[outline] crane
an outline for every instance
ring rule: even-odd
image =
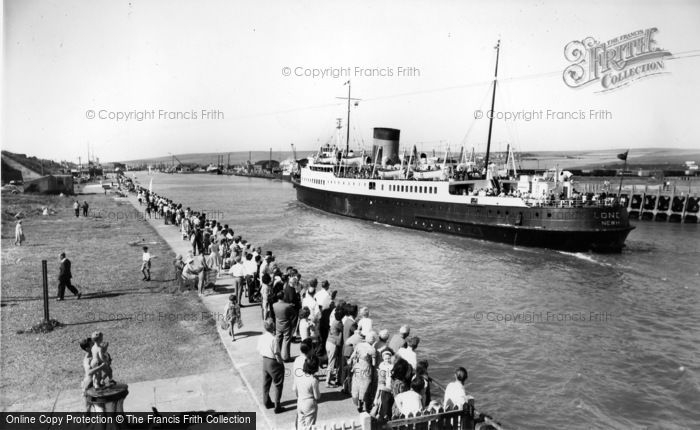
[[[171,168],[173,172],[177,170],[177,168],[180,168],[180,172],[181,171],[186,167],[174,154],[170,153],[173,159],[172,164],[173,164],[172,168]],[[177,166],[175,166],[175,161],[179,162]]]

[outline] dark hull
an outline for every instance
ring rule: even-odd
[[[626,209],[619,207],[542,208],[472,205],[449,203],[439,203],[339,193],[310,188],[294,182],[297,192],[297,199],[304,204],[332,213],[392,225],[427,231],[432,231],[504,243],[514,246],[540,247],[568,251],[619,252],[633,227],[629,226]],[[601,216],[606,220],[601,222]]]

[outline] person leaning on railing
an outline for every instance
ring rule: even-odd
[[[461,407],[466,403],[474,404],[474,397],[466,393],[465,385],[468,378],[468,371],[463,367],[458,367],[455,371],[455,380],[447,385],[444,391],[444,397],[443,404],[444,408],[456,406]]]

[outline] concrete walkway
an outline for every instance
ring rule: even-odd
[[[248,305],[247,299],[243,298],[241,314],[244,325],[242,329],[237,329],[236,341],[232,342],[230,336],[217,325],[220,338],[230,357],[234,371],[232,378],[240,382],[236,383],[236,397],[229,399],[229,408],[225,411],[253,411],[257,413],[257,428],[272,428],[291,429],[295,427],[296,413],[296,396],[293,391],[292,363],[285,363],[285,377],[282,398],[283,413],[275,414],[272,409],[266,409],[262,403],[262,360],[257,351],[257,341],[263,330],[262,325],[261,310],[259,305]],[[338,389],[327,390],[324,383],[320,383],[322,393],[319,408],[317,425],[324,426],[322,424],[360,422],[360,416],[348,396],[341,394]],[[229,294],[233,292],[231,277],[224,277],[217,281],[214,290],[206,290],[202,300],[207,309],[214,314],[223,314]],[[191,247],[190,243],[182,239],[179,229],[171,225],[165,225],[162,219],[147,220],[176,254],[186,255]],[[202,397],[214,402],[217,395],[226,396],[228,392],[202,393]],[[134,195],[130,195],[124,199],[130,201],[139,211],[143,211]],[[298,344],[292,344],[292,357],[299,355]],[[135,406],[127,410],[141,410],[141,407]],[[206,409],[215,408],[205,402]],[[245,239],[254,242],[254,237]],[[158,261],[170,262],[164,258]],[[204,390],[206,386],[203,382],[201,386]],[[217,410],[222,410],[217,402]],[[206,373],[201,376],[206,379]]]
[[[150,412],[153,406],[161,412],[176,412],[213,410],[226,412],[251,411],[256,407],[252,400],[247,401],[249,394],[238,374],[232,370],[216,371],[173,378],[128,383],[129,394],[124,403],[125,412]],[[84,400],[78,386],[74,389],[62,390],[53,398],[14,403],[3,412],[36,411],[80,412],[85,410]],[[259,423],[258,428],[265,428],[264,423]]]

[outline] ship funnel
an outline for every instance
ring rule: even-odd
[[[379,150],[378,160],[381,160],[381,166],[392,165],[400,162],[399,157],[399,150],[400,130],[389,128],[374,128],[373,136],[374,140],[373,147],[373,156],[377,156],[377,151]]]

